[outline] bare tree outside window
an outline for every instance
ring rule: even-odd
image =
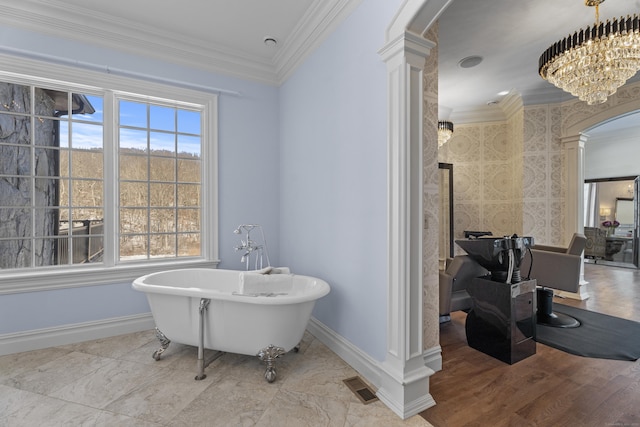
[[[118,167],[115,175],[105,172],[104,96],[0,81],[0,269],[24,269],[103,262],[105,237],[104,224],[106,214],[115,226],[115,262],[159,258],[202,257],[202,114],[202,107],[178,107],[176,102],[137,101],[131,94],[126,100],[110,96],[116,115],[114,151],[110,153]],[[105,206],[105,192],[108,187],[117,189],[116,206]]]
[[[190,256],[201,256],[201,200],[202,196],[201,135],[201,112],[161,105],[121,100],[119,104],[119,127],[120,243],[120,256],[122,260],[148,258]]]

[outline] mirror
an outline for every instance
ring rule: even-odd
[[[585,180],[584,198],[585,202],[584,223],[586,233],[598,233],[604,242],[594,246],[594,253],[588,253],[585,249],[585,257],[588,262],[625,267],[638,267],[638,254],[640,250],[638,246],[638,228],[640,224],[636,217],[639,210],[640,198],[634,197],[637,191],[637,176],[593,179]],[[613,222],[617,220],[617,226]]]
[[[439,163],[440,187],[440,225],[439,248],[439,257],[441,268],[445,267],[447,258],[454,258],[453,207],[453,164],[447,163]]]
[[[634,205],[633,198],[617,198],[616,201],[615,214],[615,218],[620,224],[622,226],[632,227],[634,223]]]

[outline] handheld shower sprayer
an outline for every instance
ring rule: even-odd
[[[245,233],[245,239],[241,239],[241,244],[233,248],[237,251],[243,250],[244,252],[241,258],[241,263],[244,263],[246,270],[249,270],[251,253],[257,250],[254,269],[260,269],[271,265],[268,254],[266,239],[262,227],[258,224],[241,224],[234,230],[234,234],[240,234]],[[259,228],[261,232],[262,244],[258,245],[255,241],[251,240],[250,232],[255,228]],[[263,264],[266,258],[266,265]]]
[[[234,234],[241,234],[243,230],[248,234],[252,230],[257,227],[261,227],[260,225],[256,224],[241,224],[234,230]]]

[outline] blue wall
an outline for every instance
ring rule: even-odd
[[[148,312],[149,308],[145,295],[139,292],[133,291],[129,282],[119,284],[105,285],[26,293],[0,295],[0,335],[18,332],[50,328],[65,325],[69,325],[119,317],[129,316]]]
[[[281,181],[281,258],[295,269],[327,280],[332,287],[331,293],[317,303],[314,315],[317,319],[378,360],[384,360],[386,347],[387,273],[387,80],[386,67],[377,52],[384,44],[384,31],[399,7],[399,1],[367,0],[313,53],[280,90],[280,146],[282,162]]]

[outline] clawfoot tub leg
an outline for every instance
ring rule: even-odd
[[[276,378],[275,361],[281,355],[285,354],[285,350],[281,347],[277,347],[271,344],[267,348],[261,349],[257,355],[261,361],[267,362],[267,367],[264,376],[266,380],[270,383],[274,382]]]
[[[198,373],[194,380],[202,380],[206,378],[206,374],[204,374],[205,365],[204,354],[204,337],[205,315],[211,299],[202,298],[200,301],[199,310],[200,321],[199,326],[199,337],[198,356],[197,365],[198,369]]]
[[[160,360],[162,353],[167,349],[171,342],[157,327],[155,329],[156,333],[156,337],[160,342],[161,347],[153,353],[152,357],[157,361]]]

